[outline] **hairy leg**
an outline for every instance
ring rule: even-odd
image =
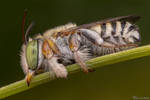
[[[56,77],[60,78],[58,77],[63,78],[67,78],[67,75],[68,73],[64,65],[62,64],[60,64],[57,62],[58,58],[54,56],[52,58],[48,60],[48,64],[49,70],[55,73]]]

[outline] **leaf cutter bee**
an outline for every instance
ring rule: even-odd
[[[71,23],[50,29],[43,33],[43,35],[39,34],[32,38],[29,38],[28,35],[33,24],[30,25],[27,30],[24,36],[24,42],[22,46],[21,57],[21,62],[22,68],[26,76],[26,81],[29,86],[32,77],[37,74],[43,72],[49,71],[53,73],[56,77],[65,78],[66,78],[68,73],[66,69],[66,66],[72,64],[77,63],[85,73],[89,72],[87,66],[84,62],[92,58],[108,54],[113,53],[132,48],[137,47],[141,41],[138,26],[134,24],[140,17],[138,16],[131,15],[127,16],[123,16],[104,20],[78,26],[75,24]],[[23,35],[24,33],[24,27],[25,19],[24,17],[23,23]],[[27,14],[25,12],[24,16]]]

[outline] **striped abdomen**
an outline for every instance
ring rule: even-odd
[[[100,25],[101,24],[94,26],[90,27],[90,29],[97,32],[102,37],[104,41],[114,44],[118,45],[133,44],[138,44],[136,43],[140,42],[140,35],[138,29],[139,28],[135,25],[130,23],[131,22],[123,21],[116,21],[114,22],[107,23]]]

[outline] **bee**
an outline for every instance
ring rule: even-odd
[[[22,46],[21,55],[21,65],[24,72],[26,76],[26,81],[29,87],[29,85],[32,78],[32,77],[39,73],[48,71],[53,73],[57,78],[66,78],[68,73],[66,69],[66,66],[72,64],[77,63],[85,73],[89,72],[89,70],[84,62],[92,58],[105,55],[136,47],[138,46],[141,40],[140,38],[139,29],[137,25],[135,25],[135,22],[141,17],[133,15],[128,15],[130,16],[123,16],[104,20],[78,26],[75,24],[71,23],[53,28],[48,30],[43,33],[43,35],[39,34],[32,38],[29,38],[28,35],[33,24],[31,24],[27,30],[25,35],[24,36],[24,42]],[[23,24],[24,22],[26,20],[23,20]],[[24,27],[23,30],[24,32]]]

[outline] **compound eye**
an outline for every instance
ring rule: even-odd
[[[38,62],[38,41],[36,40],[32,40],[34,41],[30,41],[27,45],[26,52],[26,58],[29,68],[30,69],[32,69],[33,70],[37,68]]]

